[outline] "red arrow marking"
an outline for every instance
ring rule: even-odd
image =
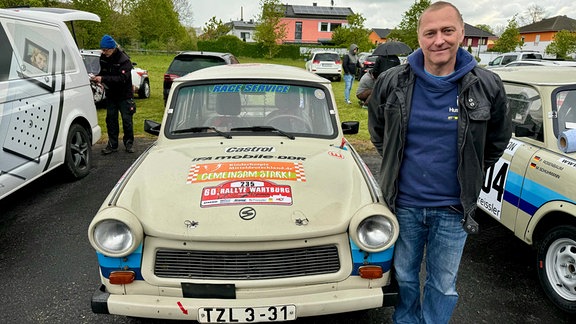
[[[183,306],[181,302],[177,302],[177,304],[183,313],[183,314],[187,315],[188,313],[188,312]]]

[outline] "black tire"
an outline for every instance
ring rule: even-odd
[[[537,268],[539,280],[545,293],[552,302],[558,307],[564,311],[570,313],[576,313],[576,226],[562,225],[553,228],[547,232],[543,240],[538,244],[537,257]]]
[[[73,124],[70,128],[66,143],[66,153],[64,165],[64,169],[69,177],[73,179],[79,179],[88,175],[90,171],[92,159],[91,142],[88,132],[84,127],[78,124]]]
[[[138,91],[138,95],[140,99],[146,99],[150,97],[150,86],[149,81],[150,80],[146,79],[141,86]]]

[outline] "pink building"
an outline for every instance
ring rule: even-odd
[[[290,5],[285,5],[285,17],[281,18],[281,23],[285,24],[287,32],[286,38],[282,41],[284,43],[313,44],[330,44],[332,39],[332,33],[336,28],[347,25],[347,21],[346,17],[355,13],[349,7],[328,7],[318,6],[314,2],[312,6]]]

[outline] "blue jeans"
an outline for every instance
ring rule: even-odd
[[[456,288],[457,274],[463,250],[467,236],[461,225],[462,214],[447,207],[429,208],[414,208],[398,207],[396,216],[399,222],[400,232],[399,237],[395,245],[394,260],[395,275],[399,285],[399,300],[393,316],[394,323],[427,323],[440,324],[449,322],[458,299]],[[419,273],[426,248],[426,278],[423,291],[421,298],[420,280]]]
[[[350,94],[354,78],[354,75],[350,74],[344,74],[345,88],[344,93],[345,99],[347,102],[350,101]]]

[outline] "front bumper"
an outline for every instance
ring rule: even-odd
[[[337,290],[319,293],[305,294],[277,297],[238,299],[211,299],[142,295],[113,295],[107,292],[104,285],[97,289],[92,298],[91,302],[92,312],[102,314],[111,314],[136,317],[181,320],[198,320],[199,309],[207,307],[215,308],[250,307],[291,304],[296,306],[296,318],[347,312],[384,307],[395,306],[397,299],[397,283],[392,279],[392,284],[382,288],[352,289]]]

